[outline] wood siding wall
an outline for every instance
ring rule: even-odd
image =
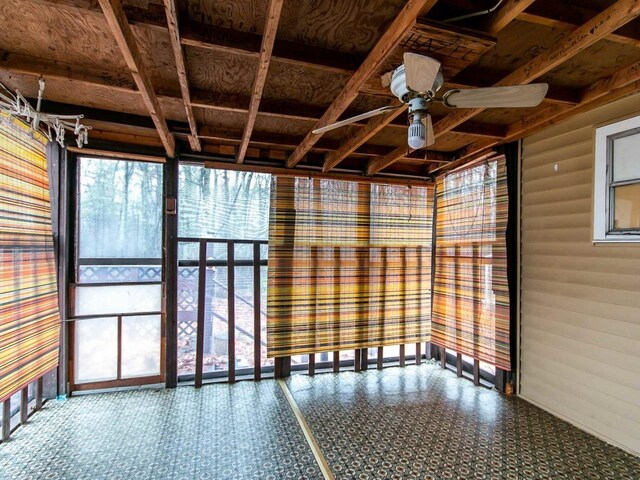
[[[594,127],[628,116],[640,113],[640,95],[634,95],[556,125],[526,139],[523,146],[521,190],[521,244],[520,395],[525,399],[610,442],[640,455],[640,244],[592,244],[592,202],[594,154]]]

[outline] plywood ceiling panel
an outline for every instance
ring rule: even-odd
[[[90,11],[61,9],[51,5],[25,0],[20,2],[12,1],[0,1],[0,50],[97,68],[103,68],[126,73],[127,69],[117,44],[102,15]]]

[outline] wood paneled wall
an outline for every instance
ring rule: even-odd
[[[524,140],[522,161],[521,202],[521,362],[520,393],[523,398],[608,441],[640,455],[640,243],[623,245],[593,244],[592,237],[594,142],[594,127],[627,116],[640,114],[640,95],[636,94],[549,128]]]

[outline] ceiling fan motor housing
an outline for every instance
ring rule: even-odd
[[[407,88],[405,70],[405,65],[403,64],[394,70],[391,78],[390,87],[391,91],[398,99],[404,103],[408,103],[411,99],[419,96],[419,94]],[[432,94],[433,94],[441,88],[444,82],[441,70],[439,71],[434,82]]]

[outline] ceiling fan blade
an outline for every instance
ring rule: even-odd
[[[386,88],[390,86],[394,70],[393,70],[386,73],[381,76],[381,82],[383,87]]]
[[[411,90],[421,93],[432,91],[441,66],[440,62],[432,58],[417,54],[407,52],[403,54],[403,59],[405,67],[406,86]]]
[[[533,107],[538,105],[542,102],[547,92],[549,86],[545,83],[537,83],[537,84],[482,88],[473,89],[453,90],[446,93],[443,97],[443,103],[447,106],[453,108],[496,108],[519,107]]]
[[[432,122],[431,115],[426,114],[424,118],[423,116],[422,122],[425,127],[426,146],[429,147],[435,143],[435,139]]]
[[[314,134],[321,134],[334,129],[366,119],[393,110],[403,107],[405,105],[391,105],[389,106],[385,106],[341,121],[316,129],[311,132]]]

